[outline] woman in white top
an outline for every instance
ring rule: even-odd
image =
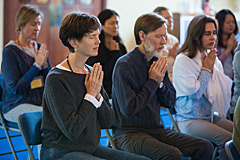
[[[217,25],[214,19],[205,15],[199,15],[194,18],[189,25],[187,37],[175,61],[173,69],[173,84],[176,90],[177,95],[176,108],[178,115],[177,119],[180,130],[184,133],[206,139],[212,142],[218,147],[218,151],[220,155],[220,159],[226,159],[226,154],[224,148],[225,143],[232,138],[233,123],[230,121],[224,118],[229,107],[230,107],[231,87],[232,82],[230,78],[223,73],[222,65],[216,56],[216,52],[215,45],[217,37]],[[217,115],[214,114],[216,111]]]

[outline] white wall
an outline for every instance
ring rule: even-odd
[[[129,52],[131,50],[136,46],[133,34],[134,26],[135,22],[138,17],[144,13],[151,12],[158,6],[164,6],[168,8],[173,12],[188,13],[198,13],[202,12],[201,8],[202,4],[202,0],[107,0],[107,2],[106,7],[110,9],[116,10],[120,16],[120,24],[119,22],[120,28],[120,36],[122,39]],[[240,0],[210,0],[210,5],[214,7],[216,12],[224,8],[229,9],[235,12],[238,12],[237,4],[239,4]]]
[[[119,13],[120,17],[120,35],[123,41],[126,46],[128,51],[132,50],[135,46],[135,42],[133,34],[133,30],[134,24],[136,20],[141,14],[153,11],[157,6],[163,6],[167,7],[174,12],[187,13],[193,13],[200,12],[202,3],[202,0],[107,0],[107,6],[105,7],[116,10]],[[238,14],[234,14],[240,19],[240,15],[238,11],[238,7],[240,4],[240,0],[210,0],[210,5],[214,7],[217,13],[221,9],[225,8],[229,9]],[[3,6],[4,0],[0,0],[0,65],[1,63],[2,56],[1,55],[3,47],[3,12],[4,8]]]

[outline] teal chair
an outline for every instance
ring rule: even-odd
[[[35,160],[36,159],[33,153],[33,147],[38,145],[42,143],[42,138],[41,136],[42,132],[40,128],[41,128],[42,115],[42,111],[38,112],[30,112],[19,115],[18,120],[18,125],[21,133],[24,140],[24,142],[27,148],[28,154],[29,152],[29,157],[31,160]]]

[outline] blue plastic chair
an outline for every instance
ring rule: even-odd
[[[225,143],[225,148],[227,155],[230,160],[240,160],[240,156],[237,151],[233,143],[233,140],[231,140]]]
[[[41,128],[42,115],[42,111],[38,112],[30,112],[19,115],[18,120],[18,125],[23,138],[29,154],[29,158],[32,160],[35,160],[35,157],[32,150],[35,145],[38,145],[42,143],[42,138],[41,136],[42,132],[40,128]]]

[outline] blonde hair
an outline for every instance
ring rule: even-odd
[[[20,8],[19,9],[16,15],[16,31],[18,35],[21,30],[21,26],[23,26],[27,24],[28,22],[37,17],[40,15],[42,19],[43,17],[42,11],[41,13],[38,9],[39,8],[30,5],[25,5]]]

